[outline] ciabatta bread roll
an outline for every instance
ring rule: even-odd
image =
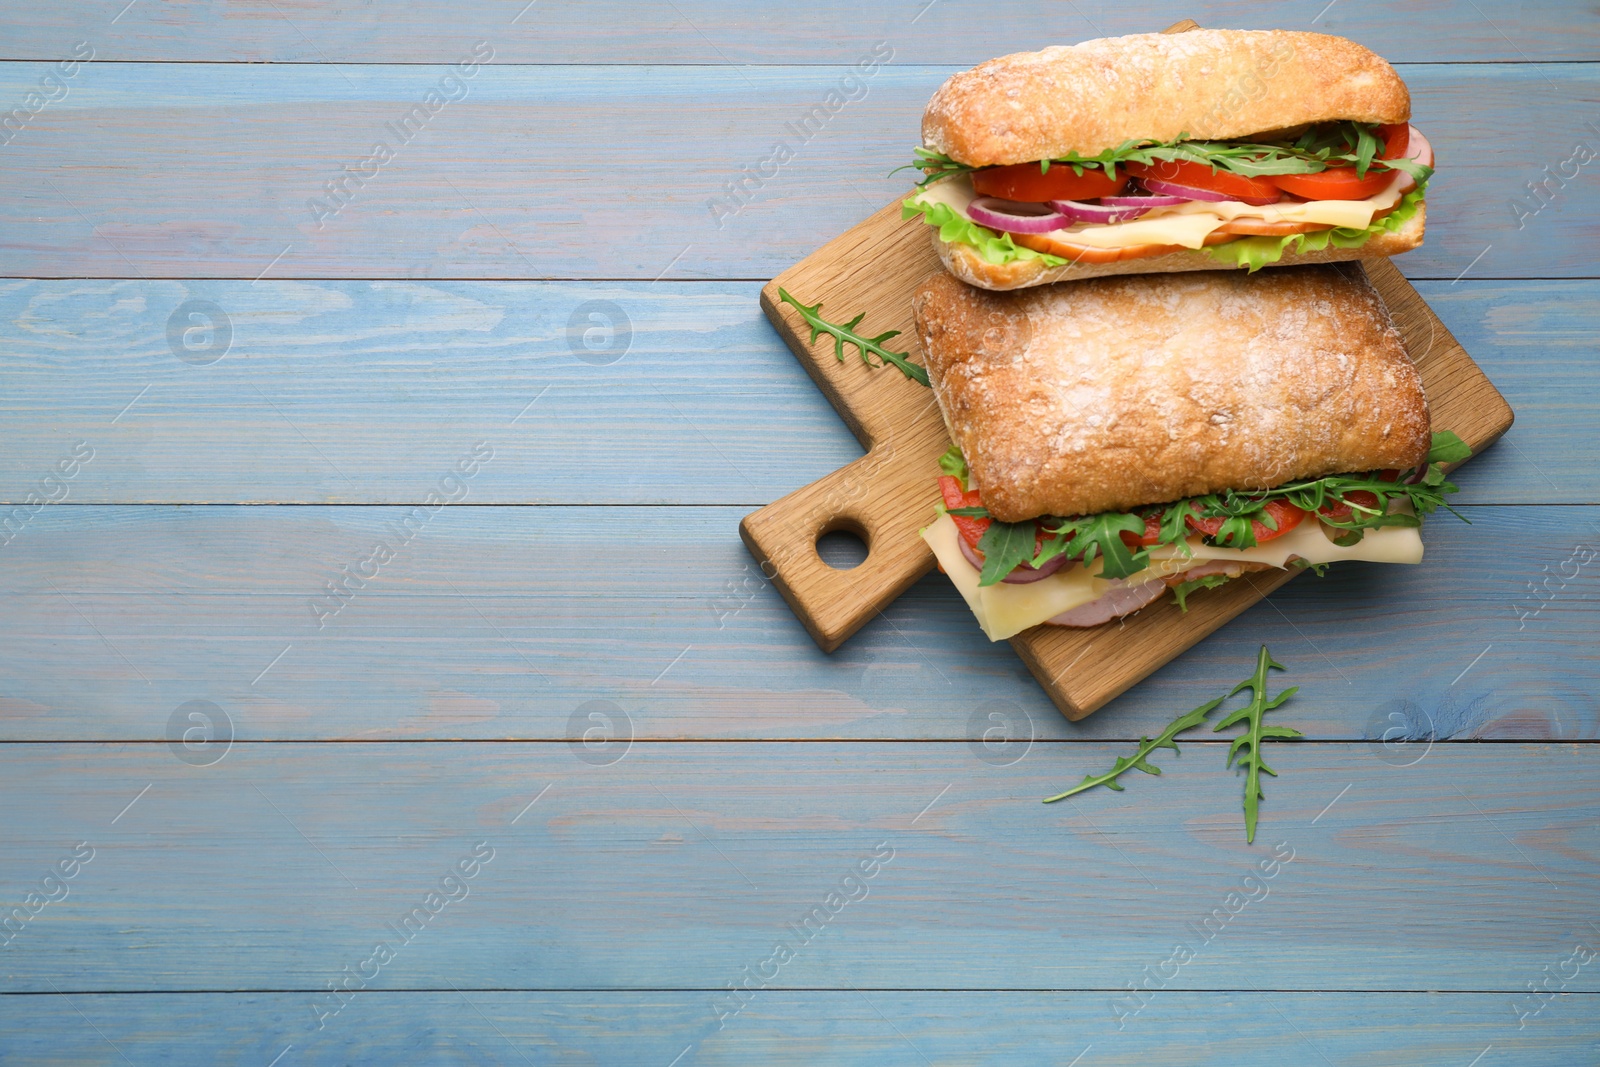
[[[913,300],[914,319],[932,386],[954,443],[959,446],[990,516],[1003,522],[1119,511],[1225,490],[1269,489],[1305,477],[1421,465],[1430,451],[1430,421],[1420,379],[1380,298],[1358,267],[1317,266],[1286,269],[1252,277],[1224,271],[1100,279],[1004,294],[974,289],[941,272],[925,281]]]
[[[1426,218],[1423,196],[1433,167],[1433,147],[1410,123],[1410,94],[1390,64],[1356,42],[1316,32],[1197,30],[1178,33],[1133,35],[1004,56],[953,76],[933,95],[922,121],[923,143],[911,168],[923,172],[918,191],[905,201],[904,215],[928,223],[939,255],[951,271],[972,285],[999,290],[1108,275],[1295,265],[1397,255],[1423,243]]]

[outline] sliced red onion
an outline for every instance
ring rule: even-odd
[[[1125,201],[1140,201],[1135,204],[1112,205],[1106,204],[1064,200],[1048,201],[1049,205],[1073,222],[1110,224],[1135,219],[1145,214],[1157,205],[1149,202],[1152,197],[1136,198],[1115,198]],[[1179,202],[1176,197],[1173,202]]]
[[[1179,196],[1148,195],[1116,196],[1111,196],[1099,198],[1098,203],[1114,207],[1137,207],[1142,206],[1148,208],[1175,206],[1189,202],[1188,198]]]
[[[1019,564],[1011,573],[1000,580],[1004,583],[1011,584],[1026,584],[1038,581],[1051,575],[1062,568],[1069,561],[1063,554],[1048,561],[1041,567],[1036,569],[1026,563]],[[957,537],[958,545],[963,555],[972,566],[981,572],[985,562],[968,543],[964,537]]]
[[[1010,201],[995,197],[979,197],[967,206],[967,214],[978,224],[1007,232],[1030,234],[1047,233],[1070,224],[1068,218],[1046,204]]]
[[[1281,193],[1269,198],[1233,196],[1212,191],[1146,177],[1140,180],[1145,187],[1156,193],[1181,197],[1190,200],[1209,202],[1222,202],[1235,201],[1255,206],[1263,206],[1277,202],[1281,199]]]

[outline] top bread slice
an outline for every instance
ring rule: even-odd
[[[991,515],[1005,522],[1126,510],[1213,492],[1273,488],[1299,478],[1419,465],[1430,450],[1430,420],[1420,378],[1381,299],[1359,266],[1288,267],[1253,277],[1218,271],[1108,278],[1001,293],[972,288],[941,271],[923,282],[913,299],[914,320],[937,403]]]
[[[1411,110],[1409,92],[1390,64],[1360,44],[1337,36],[1298,31],[1196,30],[1173,34],[1150,33],[1099,39],[996,58],[948,79],[930,99],[922,124],[923,144],[969,166],[1009,165],[1076,154],[1090,157],[1132,139],[1167,142],[1179,139],[1236,140],[1317,122],[1348,120],[1385,124],[1409,121]]]

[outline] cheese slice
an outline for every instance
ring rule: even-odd
[[[1174,245],[1194,249],[1202,248],[1205,238],[1229,220],[1245,218],[1272,223],[1308,223],[1360,229],[1368,227],[1377,213],[1394,207],[1402,197],[1400,190],[1407,177],[1399,172],[1383,191],[1366,200],[1352,201],[1327,200],[1254,206],[1237,201],[1213,202],[1194,201],[1166,208],[1157,208],[1136,219],[1118,223],[1083,223],[1055,230],[1041,236],[1084,247],[1121,248],[1151,245]],[[977,196],[967,175],[958,175],[931,185],[912,198],[923,203],[943,203],[970,220],[967,208]]]
[[[1032,583],[979,586],[979,573],[959,550],[957,528],[950,517],[943,513],[921,533],[991,641],[1003,640],[1104,595],[1115,583],[1097,577],[1102,563],[1097,559],[1089,568],[1071,563],[1047,578]],[[1181,545],[1156,546],[1151,549],[1152,565],[1125,581],[1134,585],[1184,571],[1204,560],[1238,560],[1285,567],[1292,555],[1316,564],[1353,560],[1394,563],[1420,563],[1424,552],[1418,527],[1385,527],[1368,531],[1359,543],[1346,547],[1335,545],[1323,531],[1322,523],[1308,519],[1291,531],[1263,545],[1243,550],[1207,545],[1196,535]]]

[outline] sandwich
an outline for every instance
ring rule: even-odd
[[[999,290],[1105,275],[1295,265],[1401,254],[1422,244],[1433,155],[1429,141],[1412,125],[1409,92],[1390,64],[1359,44],[1337,36],[1291,31],[1196,30],[1101,39],[993,59],[947,80],[928,103],[912,168],[924,174],[916,192],[903,202],[902,216],[930,224],[936,249],[950,273],[977,287]]]
[[[939,462],[940,505],[922,536],[993,641],[1039,625],[1094,627],[1171,596],[1180,610],[1203,590],[1265,570],[1324,566],[1344,560],[1418,564],[1424,553],[1418,527],[1455,489],[1442,470],[1470,453],[1453,433],[1433,433],[1422,383],[1379,296],[1358,266],[1293,267],[1252,277],[1230,272],[1113,277],[1004,294],[974,289],[941,271],[920,285],[912,305],[929,377],[953,446]]]

